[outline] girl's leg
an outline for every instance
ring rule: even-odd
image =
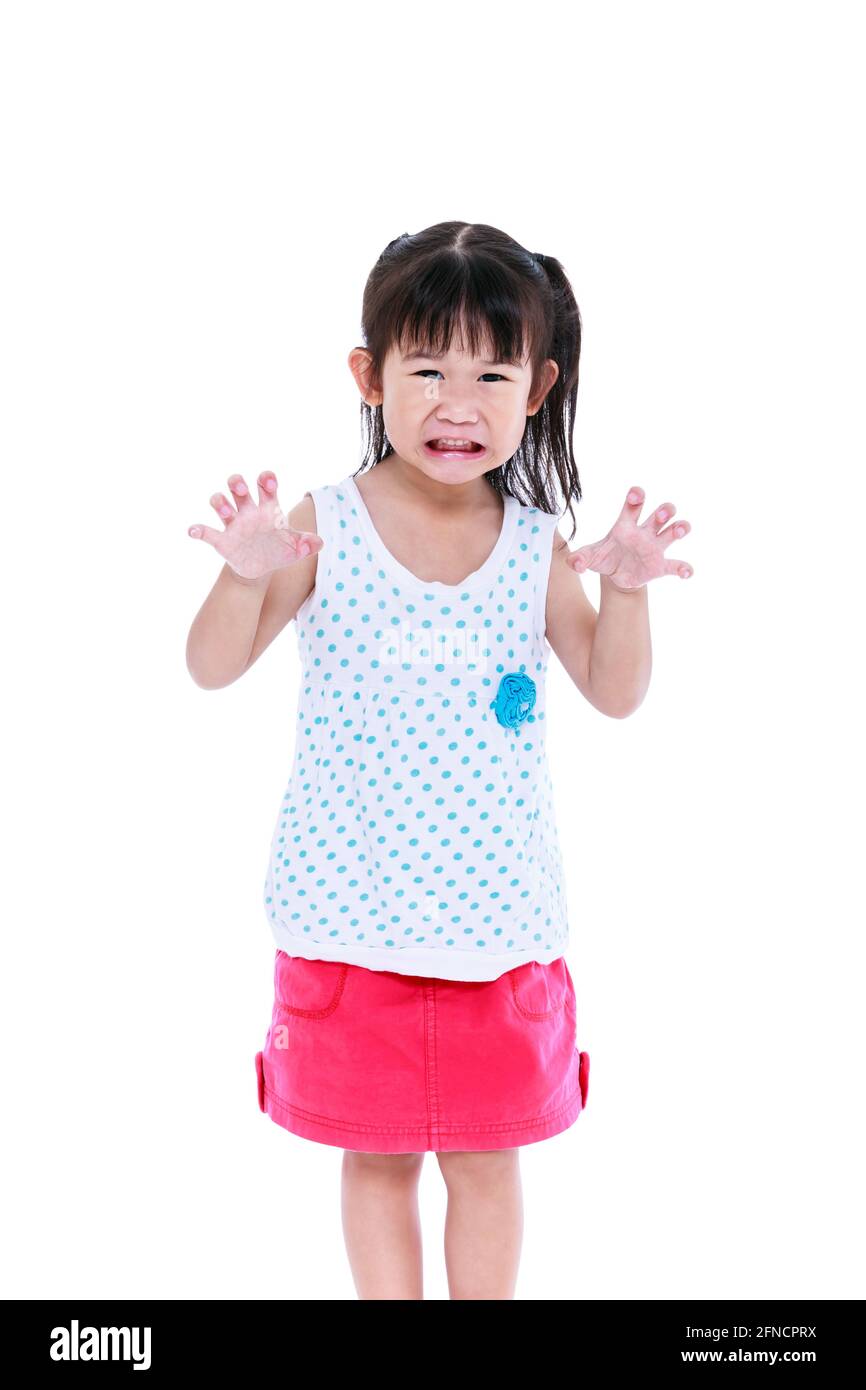
[[[342,1217],[345,1242],[356,1289],[360,1300],[423,1300],[423,1277],[421,1231],[418,1203],[418,1185],[424,1158],[424,1153],[379,1154],[345,1150],[342,1168]]]
[[[445,1257],[451,1299],[513,1300],[523,1236],[523,1207],[518,1148],[478,1152],[442,1152],[436,1154],[449,1193],[445,1229]]]

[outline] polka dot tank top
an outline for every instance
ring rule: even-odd
[[[488,559],[459,585],[420,580],[390,555],[376,529],[352,477],[311,491],[323,549],[319,551],[315,586],[294,618],[302,668],[291,773],[273,831],[263,901],[276,943],[289,955],[354,963],[368,968],[458,980],[491,980],[527,961],[550,962],[565,953],[568,937],[566,898],[546,748],[545,676],[550,649],[545,638],[545,605],[556,517],[506,496],[502,530]]]

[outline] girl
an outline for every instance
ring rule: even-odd
[[[193,525],[188,534],[211,543],[226,564],[191,628],[186,661],[202,688],[223,687],[247,671],[290,620],[296,623],[302,669],[292,771],[272,837],[263,897],[276,948],[274,1013],[256,1067],[260,1109],[296,1136],[343,1148],[342,1218],[351,1270],[360,1299],[423,1298],[417,1186],[425,1152],[434,1150],[448,1190],[445,1248],[450,1295],[456,1299],[513,1299],[522,1234],[519,1148],[563,1132],[588,1101],[589,1054],[578,1049],[575,990],[566,961],[567,908],[546,746],[545,672],[551,648],[585,698],[604,714],[624,718],[642,703],[651,671],[646,584],[662,574],[690,575],[690,566],[664,556],[669,544],[690,529],[668,502],[640,523],[644,492],[634,486],[607,536],[572,553],[558,532],[557,487],[569,506],[582,496],[571,443],[581,339],[580,313],[562,266],[487,225],[447,222],[391,241],[370,273],[363,300],[364,345],[348,355],[367,430],[367,453],[357,474],[314,488],[285,517],[272,471],[259,474],[255,502],[240,474],[210,500],[225,530]],[[589,568],[601,574],[599,612],[588,602],[578,575]]]

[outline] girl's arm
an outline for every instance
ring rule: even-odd
[[[588,701],[602,713],[614,718],[625,718],[639,707],[646,693],[651,676],[651,650],[646,586],[629,593],[619,590],[606,575],[600,575],[600,608],[597,613],[585,593],[579,576],[567,561],[571,552],[563,537],[557,533],[554,537],[546,606],[547,640],[574,683]]]
[[[224,565],[214,585],[193,622],[187,639],[186,663],[193,680],[203,689],[217,689],[231,684],[244,674],[279,633],[293,618],[314,587],[318,551],[258,579],[242,579],[228,564]],[[314,503],[308,493],[287,516],[289,526],[298,532],[315,533],[316,523]]]
[[[685,580],[694,573],[690,562],[665,556],[669,544],[691,532],[690,523],[682,519],[670,522],[676,510],[672,502],[662,504],[641,523],[639,519],[646,493],[639,485],[629,489],[620,513],[606,536],[571,553],[561,536],[555,536],[548,593],[549,641],[582,691],[595,707],[612,717],[623,718],[634,712],[644,700],[650,681],[652,661],[647,594],[647,583],[660,576],[676,575]],[[590,569],[600,574],[600,610],[597,616],[583,593],[578,574]]]
[[[634,712],[641,704],[647,692],[651,678],[652,658],[648,605],[648,590],[646,584],[629,592],[619,589],[607,575],[600,574],[600,607],[589,660],[590,687],[594,694],[593,704],[611,717],[624,718]]]

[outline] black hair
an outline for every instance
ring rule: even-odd
[[[512,457],[485,475],[494,488],[551,514],[561,510],[552,482],[556,479],[576,529],[572,500],[579,501],[582,493],[571,441],[578,388],[581,327],[579,308],[561,263],[553,257],[529,252],[507,234],[487,224],[446,221],[414,234],[405,233],[388,243],[370,273],[363,294],[362,323],[364,346],[371,354],[370,386],[380,391],[383,364],[392,345],[448,352],[453,334],[465,323],[470,353],[477,356],[481,342],[490,339],[496,361],[532,361],[530,397],[543,385],[542,368],[545,359],[554,359],[560,371],[537,413],[528,417],[521,445]],[[360,402],[367,444],[359,472],[394,453],[384,429],[383,408]]]

